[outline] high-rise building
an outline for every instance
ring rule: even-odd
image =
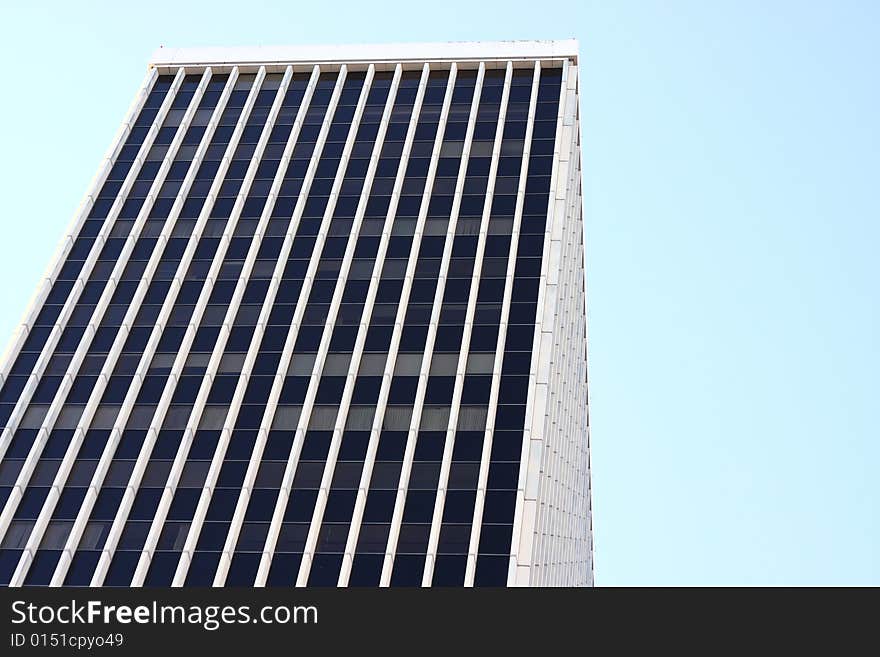
[[[11,585],[503,586],[592,584],[592,564],[584,263],[576,41],[538,41],[374,46],[159,49],[126,119],[3,360],[0,399],[0,583]]]

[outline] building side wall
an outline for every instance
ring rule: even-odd
[[[565,66],[552,187],[555,192],[551,200],[533,364],[524,448],[508,584],[520,586],[590,586],[593,582],[587,369],[583,215],[582,209],[577,65]]]

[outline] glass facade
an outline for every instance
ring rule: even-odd
[[[540,391],[538,350],[551,266],[566,271],[552,254],[554,208],[574,207],[554,220],[580,239],[579,156],[576,201],[559,204],[560,154],[566,148],[564,107],[573,66],[560,59],[367,65],[189,67],[151,74],[109,166],[5,370],[0,393],[0,505],[0,584],[9,585],[206,586],[505,586],[515,580],[517,540],[529,500],[524,468],[532,466],[529,422]],[[583,388],[582,421],[567,438],[586,454],[586,333],[582,333],[571,387]],[[572,323],[583,332],[583,243],[578,241],[568,293],[575,301]],[[588,473],[580,472],[566,503],[589,517]],[[586,535],[568,557],[585,581],[591,578],[591,558],[575,554],[591,541]]]

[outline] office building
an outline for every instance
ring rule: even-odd
[[[134,102],[2,363],[0,397],[0,582],[7,585],[204,586],[579,586],[592,584],[587,357],[579,123],[577,43],[573,40],[368,46],[159,49]]]

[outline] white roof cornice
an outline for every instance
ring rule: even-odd
[[[155,51],[150,61],[151,66],[160,67],[197,65],[229,65],[379,62],[488,60],[555,59],[567,58],[576,63],[579,48],[577,39],[543,40],[376,44],[348,45],[299,45],[277,46],[161,48]]]

